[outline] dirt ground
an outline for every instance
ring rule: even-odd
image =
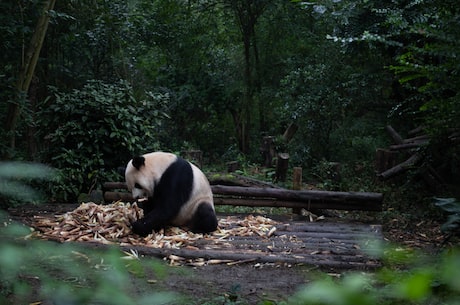
[[[273,303],[285,300],[297,292],[299,288],[308,282],[310,268],[298,266],[287,267],[289,266],[263,265],[256,268],[253,263],[233,266],[221,265],[214,265],[194,268],[184,267],[179,268],[188,268],[190,272],[188,276],[184,277],[173,274],[167,277],[165,281],[166,286],[172,291],[178,291],[187,297],[193,297],[192,303],[196,304],[200,304],[206,301],[211,303],[222,304],[224,300],[235,302],[240,302],[250,304],[257,304],[263,301],[272,301]]]
[[[258,264],[254,262],[230,266],[223,264],[198,267],[183,266],[171,268],[166,277],[156,284],[159,289],[176,292],[188,299],[188,304],[262,304],[278,304],[286,300],[316,277],[318,271],[336,275],[348,270],[336,270],[311,266],[294,266],[283,264]],[[390,219],[383,224],[384,236],[386,240],[414,248],[421,249],[425,251],[434,251],[439,248],[444,238],[439,228],[439,223],[433,221],[423,220],[418,221],[408,220],[401,216]],[[68,205],[38,206],[30,206],[10,210],[10,214],[14,220],[27,224],[34,215],[57,214],[71,210],[76,206]]]

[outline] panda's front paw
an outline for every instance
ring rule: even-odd
[[[131,223],[133,233],[137,234],[144,237],[151,233],[152,233],[152,229],[147,225],[143,219],[141,219]]]

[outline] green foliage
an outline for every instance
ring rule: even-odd
[[[406,264],[411,262],[412,267],[405,269],[392,269],[384,267],[372,274],[354,272],[346,274],[338,280],[328,278],[311,283],[290,300],[289,304],[314,304],[345,305],[404,304],[410,303],[417,304],[457,304],[460,300],[460,287],[454,276],[460,266],[460,253],[457,249],[443,253],[428,262],[421,260],[419,255],[415,256],[419,258],[417,264],[414,259],[406,260]],[[396,253],[394,250],[386,250],[386,257]]]
[[[55,176],[55,171],[49,167],[44,165],[34,163],[22,162],[0,162],[0,207],[4,207],[7,203],[11,205],[11,200],[19,200],[29,202],[34,201],[39,199],[41,194],[33,188],[34,185],[29,185],[26,183],[35,183],[41,180],[50,180]]]
[[[59,182],[52,186],[52,193],[57,200],[74,200],[79,193],[83,192],[87,193],[105,179],[109,179],[117,167],[122,166],[135,154],[156,149],[158,145],[157,139],[163,120],[166,116],[164,109],[165,97],[151,94],[147,94],[146,99],[142,100],[136,99],[130,86],[122,81],[116,84],[107,84],[100,81],[90,81],[82,89],[75,89],[69,93],[59,92],[57,88],[50,88],[53,94],[40,108],[38,125],[40,129],[40,137],[46,140],[43,159],[59,170]]]
[[[158,277],[164,274],[164,266],[157,261],[144,259],[140,261],[137,257],[124,255],[116,248],[111,248],[101,251],[92,251],[76,245],[66,244],[59,244],[36,240],[24,240],[26,231],[23,227],[11,223],[0,228],[0,240],[2,244],[0,251],[0,304],[28,304],[39,300],[59,304],[162,304],[173,301],[175,297],[170,293],[145,289],[148,283],[142,270],[148,270]],[[0,214],[1,223],[7,224],[5,216]],[[144,289],[138,289],[139,282]]]
[[[353,66],[339,65],[335,62],[326,60],[320,64],[306,64],[305,66],[292,71],[282,80],[282,88],[277,97],[284,101],[281,111],[285,120],[295,121],[300,128],[289,147],[293,162],[307,168],[322,160],[346,162],[359,162],[373,158],[376,147],[381,143],[383,131],[375,126],[385,125],[385,115],[372,112],[365,108],[371,103],[366,101],[372,94],[373,107],[385,109],[385,105],[379,104],[379,100],[384,98],[379,90],[383,85],[376,75],[371,74],[366,76],[353,74]],[[336,48],[332,47],[325,51],[330,54],[330,58],[336,58],[338,54]]]
[[[327,159],[330,157],[330,137],[332,132],[342,119],[342,114],[349,100],[340,95],[340,83],[336,81],[337,77],[336,70],[331,66],[324,64],[318,64],[316,65],[307,65],[291,72],[282,82],[284,90],[280,94],[282,99],[287,100],[286,105],[289,105],[286,114],[300,126],[303,140],[310,144],[305,148],[309,150],[310,158],[316,159],[323,157]],[[327,81],[331,86],[324,85]]]

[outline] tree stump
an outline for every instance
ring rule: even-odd
[[[276,167],[275,180],[278,181],[284,182],[286,181],[287,169],[288,171],[289,154],[287,153],[279,153],[278,156]]]

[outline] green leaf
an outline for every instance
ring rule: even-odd
[[[420,301],[426,298],[431,294],[432,274],[426,270],[424,270],[417,273],[412,274],[407,278],[402,280],[398,285],[397,291],[399,294],[399,296],[413,301]]]

